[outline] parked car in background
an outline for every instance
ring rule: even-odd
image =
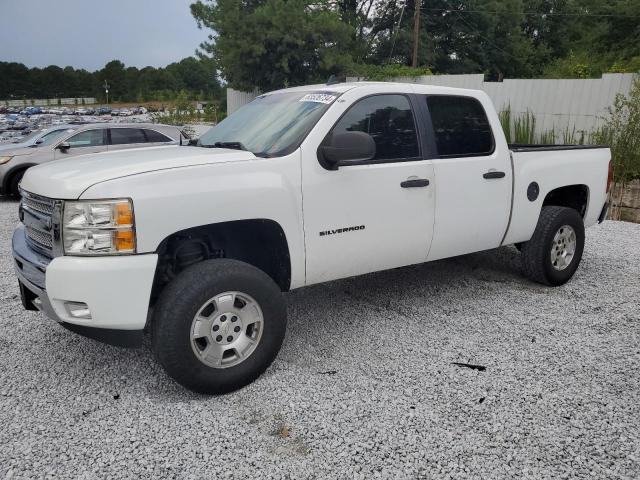
[[[116,108],[115,108],[111,110],[110,114],[113,116],[119,116],[120,114],[120,109]]]
[[[0,152],[13,149],[26,147],[37,146],[47,141],[52,139],[66,131],[70,131],[76,127],[72,125],[58,125],[53,127],[47,128],[33,133],[19,142],[2,145],[0,145]]]
[[[100,107],[97,111],[96,113],[99,115],[103,115],[110,114],[112,113],[112,109],[108,107]]]
[[[50,161],[80,155],[132,148],[166,145],[174,145],[180,142],[181,132],[177,127],[157,124],[124,124],[88,124],[72,125],[64,134],[47,139],[35,147],[27,146],[13,145],[13,149],[4,150],[0,152],[0,193],[19,195],[18,185],[25,172],[29,167]]]

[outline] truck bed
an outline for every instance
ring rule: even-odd
[[[597,145],[539,145],[511,144],[513,176],[513,190],[511,218],[503,244],[516,243],[529,240],[535,228],[545,196],[553,190],[564,187],[569,188],[576,187],[586,192],[587,206],[584,216],[584,223],[586,227],[596,223],[606,200],[606,193],[609,163],[611,158],[609,147]],[[576,195],[574,191],[569,195]]]

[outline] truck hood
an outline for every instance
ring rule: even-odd
[[[113,179],[154,171],[186,167],[240,161],[261,160],[250,152],[227,149],[174,146],[159,146],[83,155],[50,162],[28,169],[21,182],[21,188],[34,194],[57,199],[76,199],[90,186]]]

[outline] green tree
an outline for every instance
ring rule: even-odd
[[[106,64],[104,68],[97,74],[101,85],[106,81],[110,87],[110,97],[114,100],[120,100],[126,94],[126,76],[124,63],[118,60],[112,60]]]
[[[353,58],[350,49],[353,40],[352,29],[326,1],[313,2],[306,0],[252,0],[240,2],[233,0],[205,0],[192,4],[191,11],[199,26],[211,29],[210,40],[201,45],[204,55],[209,54],[231,87],[248,90],[258,87],[264,90],[278,89],[285,86],[302,84],[315,80],[325,80],[332,74],[341,74],[352,64]]]
[[[611,149],[614,169],[614,181],[619,187],[618,191],[622,194],[623,187],[629,182],[636,179],[640,179],[640,80],[636,80],[630,92],[629,96],[617,95],[613,105],[610,109],[604,125],[594,134],[592,140],[597,143],[608,145]],[[614,218],[618,218],[619,212],[613,212]],[[620,199],[616,202],[620,205]]]

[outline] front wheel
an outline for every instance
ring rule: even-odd
[[[571,208],[555,206],[543,207],[535,230],[531,239],[522,246],[522,266],[524,274],[536,282],[552,286],[558,286],[564,284],[573,276],[579,265],[583,252],[585,240],[585,234],[583,220],[577,211]]]
[[[159,361],[170,376],[180,384],[198,393],[217,394],[233,391],[250,383],[263,373],[275,358],[281,346],[286,331],[286,310],[284,300],[279,288],[267,274],[252,266],[240,261],[225,259],[217,259],[196,264],[178,275],[165,289],[156,305],[152,328],[152,344]]]

